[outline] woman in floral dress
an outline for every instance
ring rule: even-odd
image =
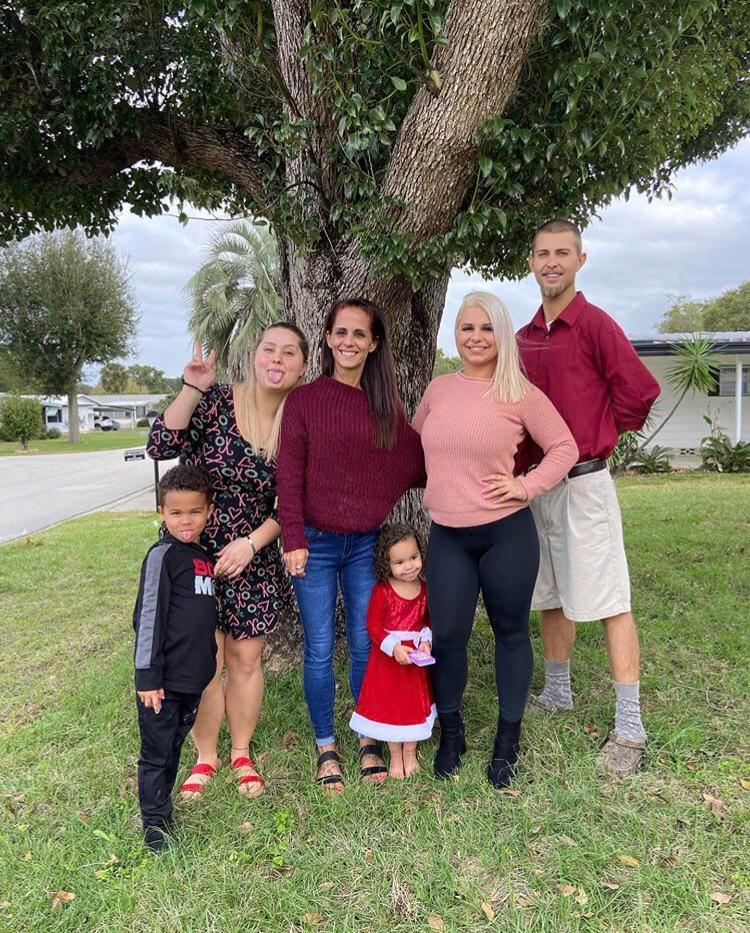
[[[309,352],[306,338],[293,323],[273,324],[263,332],[249,361],[247,383],[217,384],[214,352],[204,360],[201,345],[196,343],[194,356],[184,369],[182,391],[153,425],[148,440],[148,456],[158,460],[177,458],[200,467],[210,475],[214,489],[214,508],[201,540],[214,559],[215,588],[219,609],[217,675],[204,692],[192,733],[199,757],[188,782],[181,787],[183,800],[196,799],[221,764],[216,750],[221,724],[226,714],[232,741],[231,764],[237,774],[240,793],[254,798],[266,789],[248,753],[260,710],[264,688],[261,658],[265,637],[275,630],[290,590],[277,545],[280,527],[276,519],[276,456],[284,398],[304,376]],[[226,685],[221,684],[224,664],[227,670]]]

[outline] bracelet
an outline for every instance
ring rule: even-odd
[[[205,391],[199,388],[199,387],[188,382],[182,377],[182,386],[187,387],[194,389],[199,392],[203,396],[207,395]]]
[[[252,557],[254,558],[257,554],[257,549],[253,540],[251,536],[247,535],[246,538],[252,549]]]

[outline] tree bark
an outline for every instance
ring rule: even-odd
[[[74,390],[68,393],[68,438],[70,443],[78,443],[80,440],[80,429],[78,407],[78,393]]]

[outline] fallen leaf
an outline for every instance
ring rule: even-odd
[[[687,770],[694,772],[698,770],[699,768],[699,764],[695,762],[689,762],[686,766]]]
[[[481,907],[482,912],[490,923],[495,919],[495,912],[490,903],[488,902],[482,902]]]
[[[574,886],[567,884],[559,887],[559,890],[562,895],[567,897],[573,895],[577,889]]]
[[[750,791],[750,780],[742,778],[738,780],[743,790],[748,791]]]
[[[582,906],[588,903],[588,896],[582,888],[579,888],[578,894],[575,899],[578,904]]]
[[[445,931],[445,925],[444,921],[441,916],[437,915],[430,915],[428,918],[428,924],[431,929],[438,931]]]
[[[727,894],[720,892],[713,892],[709,894],[709,898],[718,904],[722,906],[728,904],[731,900],[731,896]]]
[[[558,841],[563,844],[570,846],[576,846],[577,842],[573,839],[566,835],[562,834],[557,837]]]
[[[240,827],[241,832],[246,833],[250,833],[253,829],[253,824],[250,822],[243,822]]]
[[[601,881],[600,883],[602,887],[604,887],[610,890],[617,890],[621,887],[618,883],[607,881]]]
[[[589,919],[593,917],[593,912],[589,911],[588,912],[582,913],[578,916],[581,918],[585,919]]]
[[[542,827],[540,825],[536,825],[531,827],[530,832],[531,835],[536,835],[540,832]]]
[[[282,746],[285,748],[289,748],[297,743],[298,736],[296,732],[292,730],[288,730],[284,735],[282,739]]]
[[[88,823],[90,819],[90,815],[88,812],[81,810],[77,814],[80,821],[84,823]]]
[[[665,870],[670,869],[676,867],[677,863],[677,857],[669,855],[671,856],[665,856],[660,862],[660,867]]]
[[[113,864],[115,864],[119,862],[120,861],[118,857],[115,853],[111,852],[110,852],[108,856],[108,861]]]
[[[722,815],[728,811],[728,808],[724,801],[709,794],[705,793],[702,795],[705,804],[710,810],[718,815]]]
[[[330,881],[324,881],[319,884],[320,889],[324,890],[328,890],[332,888],[334,886],[334,882]]]
[[[364,861],[368,864],[372,862],[373,858],[373,853],[371,850],[367,849],[365,852],[364,857]]]
[[[72,901],[75,897],[74,893],[63,890],[59,890],[54,894],[49,895],[52,901],[52,907],[56,909],[60,907],[63,904]]]
[[[632,867],[636,867],[639,863],[638,859],[630,855],[618,854],[617,859],[623,864]]]
[[[601,738],[601,734],[596,725],[592,723],[584,724],[584,733],[592,739],[597,739]]]
[[[303,922],[312,925],[316,925],[320,923],[323,919],[321,913],[308,913],[302,916]]]
[[[531,902],[526,896],[520,895],[515,898],[515,906],[519,908],[527,908],[532,906]]]
[[[507,796],[516,797],[520,796],[520,791],[517,789],[509,787],[498,789],[500,790],[496,792]]]

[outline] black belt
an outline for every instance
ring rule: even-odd
[[[568,478],[574,478],[583,475],[600,471],[607,468],[607,461],[601,458],[577,463],[567,474]]]

